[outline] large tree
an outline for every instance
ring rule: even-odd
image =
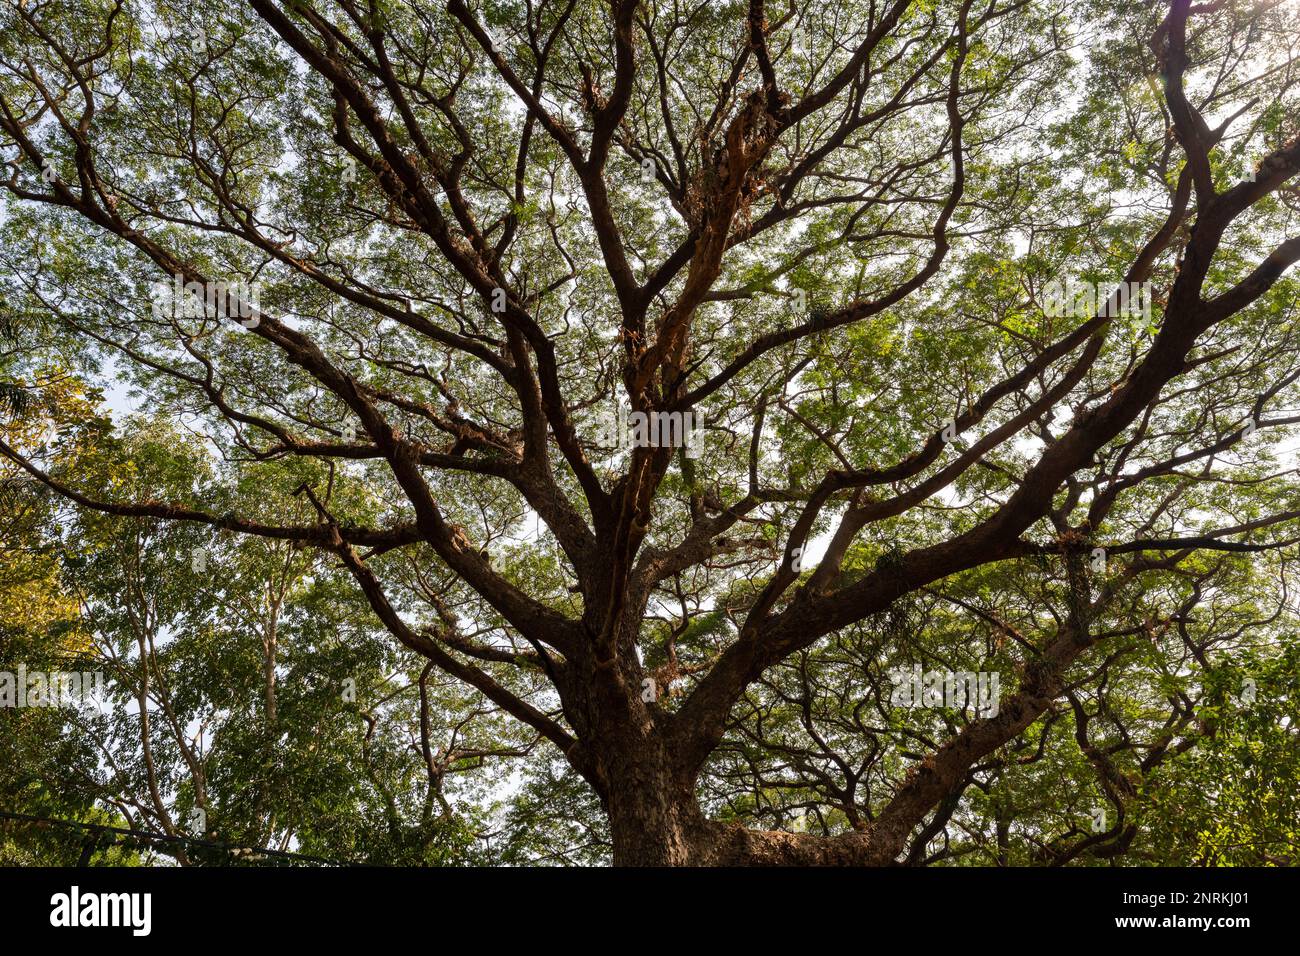
[[[1163,774],[1194,776],[1187,754],[1216,745],[1214,767],[1262,740],[1271,774],[1223,782],[1213,821],[1295,775],[1295,729],[1269,700],[1295,699],[1296,656],[1288,649],[1300,486],[1285,462],[1300,377],[1296,298],[1300,6],[1290,0],[791,0],[449,0],[196,0],[12,0],[0,21],[0,154],[4,157],[3,288],[7,320],[36,322],[85,373],[128,390],[210,449],[211,465],[166,499],[141,492],[149,482],[100,480],[22,431],[7,431],[0,452],[29,478],[90,513],[270,542],[246,568],[305,574],[304,548],[334,561],[394,640],[556,749],[600,801],[617,863],[917,863],[968,853],[1053,862],[1153,852],[1195,808],[1153,805]],[[998,673],[998,706],[893,706],[893,668]],[[1232,818],[1265,860],[1294,859],[1294,798]],[[691,447],[609,422],[699,424]],[[154,574],[182,539],[164,536],[133,572]],[[187,313],[178,285],[210,290],[210,308]],[[1249,677],[1263,701],[1247,722],[1237,684]],[[1121,285],[1150,306],[1145,316],[1122,308]],[[288,474],[299,505],[267,493]],[[6,396],[40,388],[15,370]],[[277,662],[269,650],[263,693],[274,693]]]

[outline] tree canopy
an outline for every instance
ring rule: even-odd
[[[1289,0],[109,0],[5,0],[0,43],[0,671],[105,673],[106,699],[82,708],[0,707],[0,858],[10,862],[531,864],[1294,865],[1300,845],[1300,581],[1300,324],[1300,3]]]

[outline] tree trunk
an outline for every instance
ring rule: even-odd
[[[681,779],[657,741],[638,741],[606,761],[608,785],[605,803],[613,842],[613,863],[618,866],[684,866],[697,864],[708,827],[695,801],[692,783]]]
[[[750,829],[739,823],[721,823],[704,818],[695,799],[693,783],[675,775],[671,765],[657,758],[645,761],[643,753],[627,763],[625,772],[612,779],[605,802],[613,841],[614,866],[891,866],[902,849],[902,841],[864,831],[832,837]]]

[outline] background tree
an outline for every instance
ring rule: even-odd
[[[224,536],[232,591],[184,582],[164,599],[185,667],[133,620],[112,625],[138,644],[123,693],[158,673],[197,716],[218,682],[234,680],[258,719],[231,726],[231,761],[170,781],[178,808],[201,799],[200,778],[224,766],[220,801],[251,800],[236,816],[264,840],[275,786],[316,792],[332,771],[307,759],[264,788],[258,761],[279,754],[278,721],[328,719],[309,687],[330,660],[279,656],[279,636],[299,604],[374,667],[385,654],[362,636],[376,623],[422,661],[416,673],[456,679],[464,712],[493,721],[488,753],[547,746],[510,819],[546,821],[548,780],[566,791],[581,777],[606,820],[581,813],[542,848],[513,826],[508,852],[562,860],[598,859],[605,835],[616,863],[881,863],[1160,860],[1182,851],[1160,783],[1189,786],[1215,766],[1242,770],[1189,813],[1200,860],[1293,860],[1293,802],[1244,807],[1295,782],[1294,653],[1295,468],[1297,192],[1296,3],[911,0],[787,4],[570,0],[439,4],[382,0],[46,3],[10,4],[0,45],[0,145],[8,170],[1,259],[8,304],[39,319],[82,373],[147,401],[150,425],[126,425],[122,457],[149,468],[116,479],[88,459],[45,462],[27,436],[7,433],[0,452],[38,484],[102,519],[100,580],[136,590],[156,584],[196,533]],[[998,713],[891,706],[894,667],[998,672]],[[704,429],[697,448],[617,442],[602,424],[620,406],[644,416],[692,414]],[[386,794],[392,826],[427,820],[400,774]],[[206,456],[157,456],[134,432],[192,436]],[[1101,289],[1100,300],[1061,315],[1050,290],[1069,280]],[[1153,289],[1150,315],[1116,314],[1118,283]],[[188,282],[214,292],[215,308],[192,315],[167,291]],[[1231,682],[1248,671],[1268,705],[1255,710]],[[280,793],[304,831],[312,812]],[[225,284],[255,284],[255,305]]]

